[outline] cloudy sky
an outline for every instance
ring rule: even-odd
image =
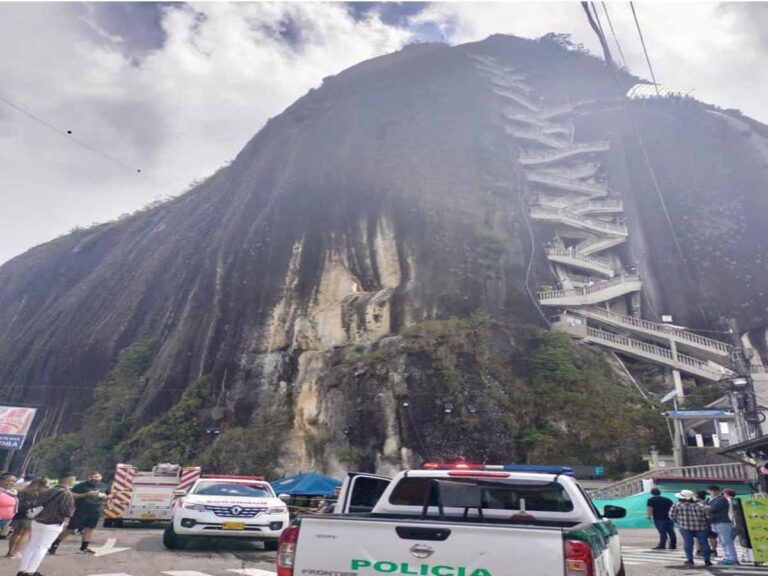
[[[165,196],[179,194],[194,180],[206,176],[229,160],[265,122],[323,79],[367,58],[394,51],[411,42],[438,41],[454,44],[481,39],[496,32],[536,37],[551,31],[570,33],[595,53],[599,47],[577,2],[561,3],[288,3],[5,3],[0,7],[0,95],[0,263],[77,226],[112,219]],[[740,110],[768,123],[768,77],[763,68],[768,49],[768,3],[641,3],[636,4],[659,82],[668,86],[692,88],[700,99]],[[628,3],[610,2],[607,6],[629,68],[638,75],[648,77]]]

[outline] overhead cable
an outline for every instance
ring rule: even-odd
[[[83,148],[103,158],[119,167],[134,173],[141,173],[141,170],[129,166],[98,149],[79,139],[73,136],[73,130],[64,130],[54,125],[19,105],[6,96],[0,93],[0,100],[10,107],[14,109],[51,130],[63,136]]]
[[[616,45],[622,62],[622,66],[626,66],[626,59],[624,55],[617,35],[614,29],[607,7],[606,2],[603,1],[602,4],[603,10],[613,38]]]
[[[645,57],[651,76],[653,82],[656,90],[657,96],[660,96],[659,86],[655,76],[644,38],[634,5],[634,2],[630,1],[630,6],[636,26],[639,36]]]

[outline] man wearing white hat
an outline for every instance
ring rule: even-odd
[[[670,518],[678,524],[684,541],[684,548],[686,559],[685,566],[694,566],[693,556],[694,538],[699,541],[704,558],[705,566],[713,566],[710,560],[711,552],[708,541],[708,534],[710,527],[710,521],[707,509],[705,504],[696,500],[696,494],[690,490],[683,490],[676,494],[678,502],[674,504],[670,511]]]

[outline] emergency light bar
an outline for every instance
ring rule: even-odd
[[[445,463],[433,462],[427,462],[422,465],[422,469],[427,470],[471,471],[496,471],[519,472],[549,474],[562,475],[575,477],[574,469],[564,466],[542,465],[532,465],[514,464],[494,465],[476,464],[464,462]]]
[[[265,477],[261,476],[235,475],[204,474],[200,476],[203,479],[235,480],[265,481]]]

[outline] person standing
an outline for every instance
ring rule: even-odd
[[[0,528],[3,528],[11,522],[17,511],[18,503],[16,490],[14,488],[17,480],[16,476],[10,473],[4,473],[0,475]]]
[[[68,525],[51,545],[49,550],[50,554],[55,554],[62,541],[77,530],[82,530],[82,536],[79,554],[95,554],[94,550],[90,548],[93,533],[100,519],[104,503],[107,498],[108,486],[102,482],[102,475],[98,472],[91,472],[88,476],[86,481],[78,484],[71,489],[75,502],[75,512]]]
[[[75,511],[75,504],[71,489],[75,482],[75,475],[64,472],[60,477],[57,485],[45,491],[40,497],[37,504],[43,507],[39,514],[32,520],[31,539],[22,554],[20,570],[16,576],[43,576],[37,571],[50,546],[71,518]]]
[[[708,504],[712,529],[717,535],[718,541],[724,554],[724,559],[718,564],[723,565],[734,565],[738,564],[737,555],[734,540],[734,534],[730,514],[730,503],[717,485],[708,486],[710,497]]]
[[[666,550],[667,542],[669,538],[669,550],[675,550],[677,545],[677,537],[674,528],[674,523],[669,516],[669,512],[673,504],[672,500],[661,495],[660,489],[654,488],[651,491],[651,496],[647,502],[647,518],[653,522],[659,534],[659,543],[653,550]]]
[[[19,503],[18,510],[11,523],[12,533],[9,540],[9,547],[7,556],[13,558],[20,558],[22,550],[29,539],[31,534],[32,518],[32,510],[37,506],[37,502],[44,491],[49,488],[47,478],[39,478],[34,480],[27,486],[18,492],[18,497]]]
[[[711,523],[708,532],[708,539],[711,557],[715,557],[718,556],[718,549],[717,545],[718,543],[717,534],[712,530]],[[696,498],[708,507],[709,495],[706,490],[701,490],[696,492]],[[704,555],[697,540],[696,545],[696,555],[700,556]]]
[[[707,509],[705,504],[696,500],[696,494],[690,490],[683,490],[675,496],[679,499],[672,507],[669,514],[671,519],[677,523],[683,538],[686,558],[685,566],[694,566],[693,553],[694,538],[699,542],[703,553],[705,566],[712,566],[711,559],[711,553],[708,541],[708,535],[710,524]]]

